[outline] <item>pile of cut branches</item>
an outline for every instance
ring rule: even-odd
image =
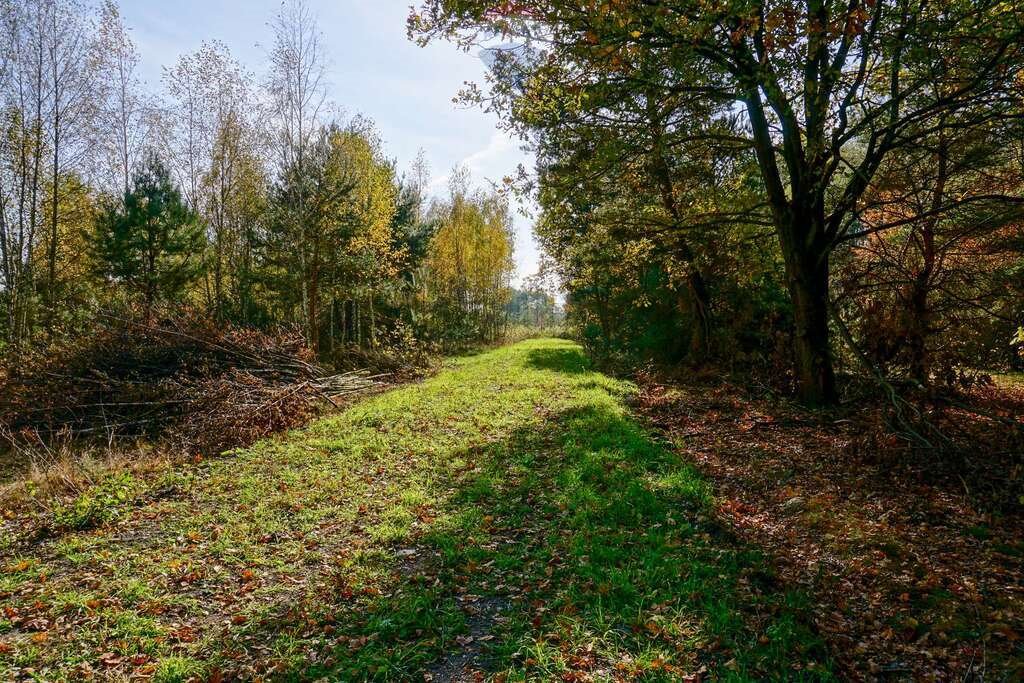
[[[106,439],[136,437],[167,439],[191,452],[216,451],[246,444],[273,432],[300,424],[326,403],[336,405],[341,397],[380,386],[380,378],[363,369],[335,375],[317,364],[299,331],[285,328],[271,333],[241,328],[225,328],[198,316],[152,322],[104,315],[101,325],[91,335],[62,342],[42,351],[9,358],[0,370],[0,427],[6,433],[39,440],[59,434]]]

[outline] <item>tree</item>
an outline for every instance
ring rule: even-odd
[[[256,149],[261,139],[256,130],[237,112],[225,118],[220,124],[214,141],[211,167],[203,179],[203,213],[209,226],[209,239],[211,243],[211,262],[208,271],[208,305],[217,318],[224,319],[230,312],[246,321],[253,316],[255,303],[252,289],[255,281],[254,249],[260,223],[265,213],[268,181],[264,161]]]
[[[265,171],[259,149],[268,142],[259,121],[261,109],[252,91],[252,78],[221,42],[203,42],[196,52],[182,56],[174,68],[165,70],[164,81],[172,102],[168,115],[171,128],[168,144],[176,173],[190,208],[202,216],[208,228],[211,251],[206,283],[207,306],[219,320],[225,317],[229,304],[227,291],[241,283],[228,271],[250,248],[244,241],[250,236],[247,226],[256,219],[255,208],[260,203],[252,193],[263,191]]]
[[[283,0],[280,10],[272,23],[274,34],[274,44],[270,54],[270,73],[267,85],[271,95],[280,168],[302,168],[306,150],[317,135],[326,100],[325,80],[326,76],[326,56],[323,46],[323,39],[313,14],[304,0]]]
[[[59,285],[59,304],[48,308],[45,321],[48,333],[52,335],[74,330],[88,321],[89,302],[96,296],[96,280],[93,276],[90,260],[87,256],[90,237],[99,209],[97,192],[76,173],[67,172],[61,175],[57,198],[59,215],[57,247],[53,250],[50,234],[39,242],[33,260],[40,263],[53,263],[54,279]],[[53,201],[48,187],[46,201],[48,205]]]
[[[547,281],[543,272],[538,272],[526,278],[520,288],[513,288],[510,301],[507,308],[510,323],[541,329],[555,325],[560,321],[561,312],[552,289]]]
[[[270,71],[267,83],[272,109],[272,125],[277,159],[278,184],[273,201],[280,207],[288,207],[286,216],[279,211],[275,213],[275,232],[280,235],[283,227],[294,234],[308,235],[313,226],[300,223],[314,210],[306,206],[308,191],[325,191],[326,187],[304,179],[310,148],[316,144],[319,168],[313,172],[319,174],[327,168],[325,157],[325,134],[320,123],[326,100],[325,80],[326,68],[322,37],[314,16],[304,0],[285,0],[272,23],[274,43],[269,55]],[[312,344],[318,345],[318,322],[319,302],[307,300],[310,294],[319,295],[319,279],[323,265],[319,260],[323,252],[319,238],[299,248],[297,269],[304,285],[300,287],[305,326]],[[334,189],[319,198],[330,203],[336,200]],[[311,263],[305,260],[311,257],[318,260]]]
[[[923,0],[689,1],[644,3],[550,0],[526,4],[491,0],[428,0],[410,19],[410,30],[425,40],[438,36],[456,38],[466,46],[495,35],[516,36],[540,58],[516,61],[517,83],[526,85],[521,96],[507,85],[512,79],[493,82],[491,103],[513,119],[535,106],[587,106],[587,88],[592,84],[619,83],[641,92],[679,93],[708,110],[708,118],[691,136],[712,143],[721,139],[713,124],[740,110],[745,114],[740,138],[757,160],[763,193],[784,261],[795,321],[795,365],[801,399],[810,404],[829,404],[837,399],[829,333],[830,258],[837,247],[857,235],[856,210],[880,167],[891,155],[912,147],[943,118],[965,129],[1018,115],[1020,106],[1005,86],[1021,76],[1023,9],[998,0],[933,3]],[[937,83],[940,97],[921,102],[914,96]]]
[[[423,312],[421,289],[426,277],[427,269],[426,262],[431,242],[440,222],[430,214],[427,193],[430,173],[424,150],[420,150],[410,169],[398,182],[397,195],[392,231],[394,252],[401,255],[399,265],[401,286],[399,308],[413,330],[422,330]]]
[[[506,309],[511,297],[510,281],[514,268],[512,257],[514,244],[507,198],[500,195],[468,191],[468,173],[457,169],[452,177],[449,201],[433,207],[438,219],[438,227],[430,243],[424,292],[432,319],[432,334],[454,346],[470,341],[493,341],[499,338],[506,321]]]
[[[618,241],[623,253],[629,245],[644,242],[650,258],[656,260],[665,277],[658,280],[679,310],[671,314],[686,321],[674,329],[683,336],[671,345],[692,361],[703,362],[722,347],[711,343],[716,318],[728,318],[725,310],[714,316],[713,290],[720,285],[722,272],[712,269],[731,233],[762,222],[760,197],[749,189],[750,164],[729,137],[728,121],[718,124],[722,140],[713,145],[693,142],[691,121],[699,118],[699,113],[678,103],[678,96],[660,103],[650,95],[621,97],[613,87],[588,91],[588,107],[539,108],[524,117],[533,138],[538,161],[537,200],[548,219],[543,221],[546,240],[558,240],[559,231],[569,240],[587,240],[592,231],[597,242]]]
[[[939,124],[929,135],[921,137],[918,146],[890,156],[863,198],[859,212],[860,239],[842,257],[838,281],[844,307],[856,314],[853,327],[861,327],[861,344],[878,366],[908,376],[921,385],[928,385],[935,379],[956,377],[959,366],[998,366],[997,343],[978,343],[993,325],[1000,329],[992,338],[1007,337],[1015,318],[1012,270],[1024,261],[1024,252],[1014,239],[1024,218],[1024,205],[1013,201],[996,201],[996,195],[1020,196],[1024,190],[1024,172],[1019,163],[1019,147],[1006,144],[1007,133],[987,127],[964,129]]]
[[[354,228],[348,243],[339,244],[335,267],[332,307],[339,301],[346,301],[347,310],[343,317],[356,316],[355,335],[346,334],[346,341],[366,344],[373,348],[377,343],[377,317],[378,301],[393,292],[405,255],[394,234],[398,195],[394,164],[384,156],[381,142],[372,123],[362,118],[357,118],[333,140],[353,187],[346,212],[352,217]],[[331,327],[330,338],[333,344],[335,330]]]
[[[157,303],[178,301],[204,270],[205,231],[197,216],[184,204],[179,190],[174,186],[168,169],[156,155],[151,153],[146,159],[144,165],[134,176],[131,190],[124,197],[123,206],[109,205],[97,219],[91,241],[91,250],[97,273],[108,281],[124,286],[140,299],[148,318]]]
[[[321,294],[338,272],[336,262],[357,229],[350,199],[356,187],[344,159],[339,139],[342,133],[336,125],[320,129],[313,144],[306,147],[301,160],[295,156],[272,188],[269,202],[267,231],[264,247],[272,287],[280,294],[282,303],[292,318],[297,307],[311,347],[318,351],[320,347],[321,320]]]
[[[95,157],[96,175],[101,187],[113,196],[123,197],[129,192],[133,174],[146,147],[154,143],[153,134],[155,107],[144,91],[137,73],[140,57],[136,46],[124,24],[117,5],[111,0],[107,0],[101,5],[91,61],[96,72],[95,89],[100,114],[95,118],[95,131],[97,146]]]
[[[47,71],[46,15],[41,4],[8,3],[0,7],[3,14],[3,43],[0,56],[3,60],[3,102],[2,177],[0,191],[0,253],[6,313],[6,330],[8,338],[14,345],[24,341],[32,331],[34,306],[37,290],[36,264],[33,258],[43,230],[46,150],[46,115],[50,96],[45,87]]]

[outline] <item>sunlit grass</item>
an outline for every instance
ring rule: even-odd
[[[1008,389],[1024,389],[1024,372],[1010,372],[1008,373],[991,373],[991,376],[996,385]]]
[[[63,613],[67,623],[41,643],[16,628],[0,632],[11,651],[0,654],[0,679],[27,665],[48,679],[75,679],[83,662],[100,669],[102,654],[113,651],[134,657],[106,671],[123,675],[133,670],[167,682],[226,671],[240,678],[359,680],[414,680],[445,663],[448,653],[470,648],[471,664],[502,680],[550,680],[575,675],[673,680],[705,666],[722,679],[828,677],[828,657],[802,618],[801,596],[779,591],[761,557],[729,538],[711,519],[712,493],[704,481],[632,418],[625,403],[635,388],[592,371],[578,347],[550,338],[451,360],[445,371],[430,380],[380,395],[300,430],[181,472],[166,473],[148,487],[165,493],[159,501],[141,494],[99,531],[68,531],[22,557],[0,578],[18,608],[28,610],[39,600],[48,619]]]

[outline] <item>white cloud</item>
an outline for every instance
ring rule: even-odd
[[[456,166],[469,171],[474,182],[491,181],[497,182],[506,175],[514,171],[515,164],[510,165],[510,160],[524,156],[515,141],[508,135],[502,131],[496,129],[492,134],[486,146],[462,159]],[[443,193],[451,177],[450,172],[432,179],[428,186],[428,191],[432,194],[439,194]]]

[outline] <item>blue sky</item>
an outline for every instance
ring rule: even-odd
[[[377,122],[390,156],[397,159],[400,169],[406,169],[421,147],[425,150],[431,166],[436,192],[444,194],[447,175],[455,165],[466,165],[481,186],[486,179],[498,181],[522,163],[532,169],[532,159],[520,150],[519,143],[497,129],[495,117],[476,109],[453,104],[452,99],[467,80],[483,84],[485,67],[476,52],[466,53],[443,41],[422,49],[406,39],[405,21],[411,0],[308,0],[325,36],[329,59],[329,98],[343,108],[346,114],[364,114]],[[158,88],[163,66],[173,65],[181,54],[196,50],[204,39],[217,39],[228,45],[234,55],[259,77],[265,73],[266,52],[273,41],[269,24],[279,5],[279,0],[121,0],[121,10],[142,55],[142,75],[150,88]],[[538,256],[529,221],[516,213],[518,279],[535,271]]]

